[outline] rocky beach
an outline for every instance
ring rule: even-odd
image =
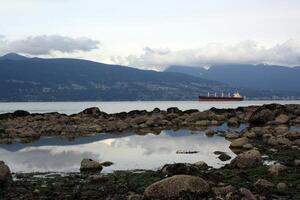
[[[83,159],[80,165],[80,172],[58,173],[42,173],[38,172],[26,173],[13,173],[3,159],[0,163],[0,199],[151,199],[261,199],[300,199],[300,104],[283,105],[277,104],[269,104],[261,106],[255,106],[239,107],[235,109],[218,109],[214,108],[204,111],[194,109],[182,111],[174,106],[163,111],[157,108],[152,111],[140,110],[110,114],[103,112],[98,108],[89,108],[77,114],[69,115],[57,113],[31,113],[21,110],[0,115],[0,143],[4,144],[25,143],[30,143],[42,137],[55,137],[73,139],[78,137],[106,133],[121,135],[128,132],[143,135],[150,133],[159,135],[163,130],[178,130],[183,129],[204,131],[207,137],[222,137],[230,142],[230,148],[237,155],[229,163],[218,169],[212,167],[200,160],[195,163],[167,163],[158,170],[149,169],[141,170],[127,170],[102,173],[103,168],[114,164],[110,162],[101,163],[89,158]],[[230,127],[247,126],[241,132],[219,131],[210,129],[210,127],[219,126],[225,123]],[[214,152],[221,161],[231,160],[230,156],[223,152]],[[178,153],[189,154],[196,153],[188,149]]]

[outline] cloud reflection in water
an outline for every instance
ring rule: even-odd
[[[25,172],[40,171],[38,172],[53,171],[61,172],[70,171],[79,171],[80,163],[83,158],[92,158],[101,161],[111,161],[116,163],[110,167],[104,169],[106,171],[128,169],[156,169],[167,163],[183,162],[192,163],[202,160],[206,162],[210,165],[216,167],[222,166],[224,162],[219,161],[213,152],[217,150],[226,152],[231,156],[235,156],[228,147],[230,143],[223,138],[216,136],[209,138],[201,132],[193,134],[186,130],[178,131],[164,131],[159,135],[154,135],[150,134],[142,136],[138,135],[127,135],[124,137],[116,137],[108,138],[106,133],[104,139],[100,139],[96,137],[95,141],[83,142],[79,142],[87,138],[77,138],[76,141],[68,141],[69,145],[64,145],[59,142],[55,145],[53,141],[48,145],[50,138],[42,138],[37,145],[27,144],[22,148],[13,151],[7,150],[12,146],[0,145],[0,158],[6,162],[14,172]],[[196,150],[201,152],[194,154],[176,154],[176,150],[183,150],[192,151]]]

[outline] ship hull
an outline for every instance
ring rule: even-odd
[[[198,97],[199,101],[242,101],[245,99],[242,97],[210,97],[204,96],[200,96]]]

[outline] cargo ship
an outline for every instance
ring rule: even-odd
[[[237,92],[232,95],[230,95],[230,93],[226,96],[224,96],[223,92],[221,96],[217,96],[216,92],[214,95],[215,96],[211,96],[209,92],[207,96],[200,96],[198,97],[199,101],[243,101],[244,99],[244,97],[239,94],[241,93]]]

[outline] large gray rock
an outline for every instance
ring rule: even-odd
[[[240,154],[234,159],[231,162],[231,166],[241,168],[250,168],[258,166],[262,164],[262,160],[260,152],[256,150],[252,149],[252,150],[247,151]]]
[[[230,143],[230,148],[242,148],[243,146],[244,145],[248,143],[248,139],[245,137],[241,137],[243,138],[240,138],[233,140],[231,144]]]
[[[4,161],[0,161],[0,186],[2,185],[6,185],[11,183],[12,181],[12,177],[11,172],[9,168],[5,163]]]
[[[101,172],[103,168],[101,164],[98,162],[91,159],[88,159],[86,158],[81,161],[80,171],[83,172]]]
[[[177,199],[180,197],[180,193],[185,192],[191,192],[195,193],[204,194],[208,193],[210,191],[210,187],[208,183],[204,180],[202,178],[193,176],[185,175],[177,175],[172,177],[161,180],[152,184],[146,188],[144,193],[146,197],[156,199]]]

